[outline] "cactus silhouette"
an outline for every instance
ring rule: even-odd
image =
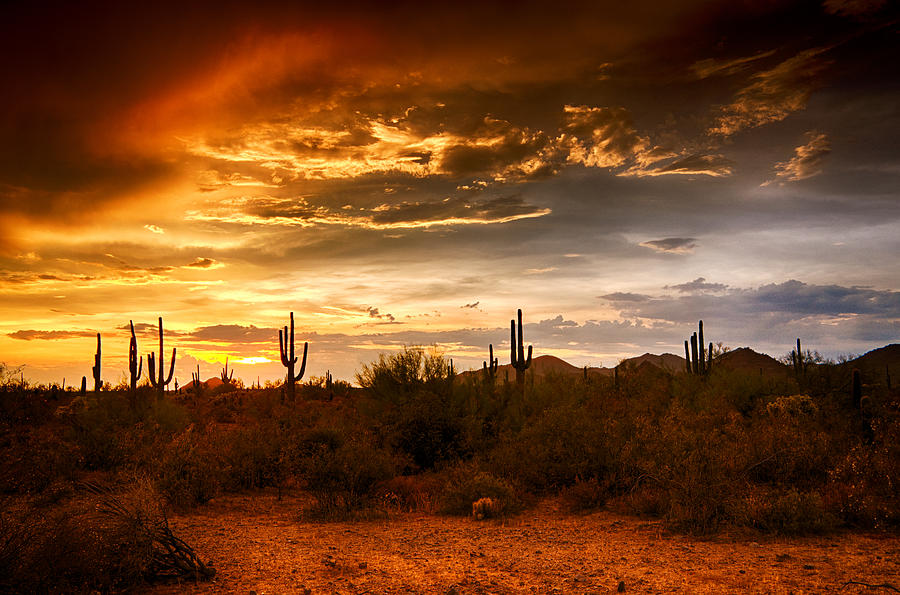
[[[791,357],[793,369],[795,374],[798,378],[805,375],[807,371],[809,360],[810,362],[811,357],[804,357],[801,345],[800,337],[796,339],[796,350],[791,352]]]
[[[201,391],[202,385],[200,378],[200,369],[198,363],[196,373],[192,372],[192,382],[195,396],[199,396]]]
[[[136,391],[137,383],[142,373],[142,367],[143,357],[138,355],[138,350],[136,337],[132,320],[130,322],[130,328],[131,336],[129,346],[129,364],[130,388],[133,395]]]
[[[493,381],[496,375],[499,366],[499,362],[498,358],[494,358],[492,343],[489,346],[489,360],[483,362],[483,371],[484,369],[485,380]]]
[[[298,374],[294,375],[294,368],[299,358],[295,357],[294,336],[294,322],[293,311],[290,314],[290,334],[288,340],[288,328],[286,325],[283,330],[279,330],[279,346],[282,365],[287,368],[287,374],[285,387],[288,400],[294,401],[295,396],[294,387],[294,383],[302,378],[304,374],[307,361],[308,343],[304,341],[304,348],[301,366]]]
[[[518,335],[516,332],[516,321],[511,319],[511,365],[516,371],[516,384],[524,388],[525,371],[530,367],[532,359],[532,345],[528,346],[527,360],[524,353],[523,336],[522,309],[518,309],[517,315],[518,319]]]
[[[95,363],[92,368],[92,372],[94,381],[94,392],[99,392],[102,386],[101,373],[101,336],[99,332],[97,334],[97,347],[94,359]]]
[[[159,347],[158,376],[155,378],[156,370],[156,363],[154,351],[148,354],[148,375],[152,386],[157,389],[159,399],[163,399],[165,392],[165,388],[171,381],[173,377],[176,354],[176,348],[173,348],[172,355],[168,377],[164,377],[164,366],[163,351],[164,347],[163,336],[163,320],[159,316]]]
[[[707,350],[704,346],[703,321],[700,320],[698,326],[698,332],[694,332],[690,338],[690,343],[686,339],[684,343],[685,350],[686,370],[688,374],[705,375],[710,371],[712,365],[713,353],[713,343],[709,342]]]
[[[855,409],[860,409],[862,400],[862,385],[860,371],[857,369],[853,369],[852,374],[852,404]]]
[[[225,366],[223,370],[220,374],[221,381],[225,384],[230,384],[234,374],[234,370],[232,368],[230,377],[228,371],[228,358],[226,358]],[[199,373],[199,366],[198,371]]]

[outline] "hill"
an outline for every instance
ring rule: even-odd
[[[886,378],[888,371],[892,378],[892,383],[896,386],[900,380],[900,344],[891,344],[884,347],[872,350],[846,364],[848,367],[858,369],[863,374],[864,382],[871,383],[886,383]]]
[[[713,366],[735,371],[756,372],[767,375],[774,375],[787,376],[790,372],[789,368],[768,355],[756,352],[748,347],[743,347],[725,353],[714,360]]]

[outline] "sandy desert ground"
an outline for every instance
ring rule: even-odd
[[[627,593],[890,593],[900,589],[900,536],[869,533],[842,533],[825,536],[786,538],[726,533],[708,539],[670,533],[660,523],[603,511],[585,515],[565,514],[554,501],[548,501],[517,516],[503,520],[482,521],[417,513],[398,513],[378,520],[327,523],[304,520],[300,513],[302,501],[292,496],[279,501],[273,493],[224,497],[200,509],[171,518],[172,528],[218,570],[212,582],[150,586],[141,591],[147,595],[230,592],[260,595],[282,593],[610,593],[624,588]]]

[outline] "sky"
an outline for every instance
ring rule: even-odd
[[[461,369],[482,365],[490,344],[508,362],[509,321],[523,309],[526,344],[579,366],[609,366],[642,352],[683,354],[683,342],[703,319],[707,340],[783,356],[800,336],[805,347],[835,358],[900,341],[900,10],[887,0],[781,0],[391,3],[217,2],[75,3],[12,0],[0,8],[0,358],[34,382],[77,382],[91,374],[97,332],[102,333],[103,379],[116,385],[126,373],[130,321],[134,321],[141,355],[158,350],[157,318],[164,317],[166,361],[177,347],[176,376],[184,385],[199,364],[203,378],[218,374],[226,357],[245,383],[282,377],[276,334],[294,312],[297,342],[309,341],[308,375],[351,379],[361,366],[404,346],[435,346]]]

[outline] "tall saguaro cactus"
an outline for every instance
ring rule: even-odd
[[[97,334],[97,347],[94,359],[95,361],[92,371],[94,382],[94,392],[99,392],[102,386],[101,373],[101,336],[99,332]]]
[[[523,336],[522,309],[518,309],[518,334],[516,334],[516,321],[511,319],[511,365],[516,371],[516,383],[524,388],[524,373],[530,367],[532,359],[532,345],[528,346],[527,360],[524,353]]]
[[[289,345],[288,342],[288,328],[286,325],[283,330],[279,330],[279,346],[282,365],[287,368],[286,385],[285,383],[287,397],[290,401],[294,402],[294,383],[303,378],[307,361],[308,342],[304,342],[304,348],[301,366],[298,374],[294,375],[294,368],[299,358],[295,357],[294,336],[294,322],[293,311],[290,314],[290,328]]]
[[[228,369],[228,359],[226,356],[225,366],[220,374],[220,378],[224,384],[230,384],[233,378],[234,371],[233,367],[229,376]]]
[[[686,370],[688,374],[705,375],[710,371],[712,363],[713,353],[713,344],[711,341],[706,350],[704,346],[703,321],[700,319],[699,324],[698,332],[694,332],[690,338],[690,344],[688,340],[684,340],[686,366]]]
[[[800,338],[797,338],[796,345],[796,350],[791,352],[791,358],[795,376],[800,377],[804,375],[806,371],[807,365],[803,355]]]
[[[138,350],[136,337],[134,328],[133,321],[130,321],[130,328],[131,336],[129,346],[129,363],[130,387],[132,395],[135,393],[138,381],[142,372],[142,367],[143,357],[138,355]]]
[[[483,361],[483,367],[485,378],[485,380],[493,382],[499,366],[499,359],[494,357],[492,344],[489,344],[489,361]]]
[[[159,317],[159,347],[158,376],[155,378],[156,370],[156,364],[154,351],[148,354],[148,373],[151,385],[157,389],[159,399],[163,399],[165,392],[165,388],[171,381],[173,377],[176,354],[176,348],[173,348],[172,355],[168,377],[164,377],[164,360],[163,351],[164,347],[163,336],[163,322],[161,317]]]

